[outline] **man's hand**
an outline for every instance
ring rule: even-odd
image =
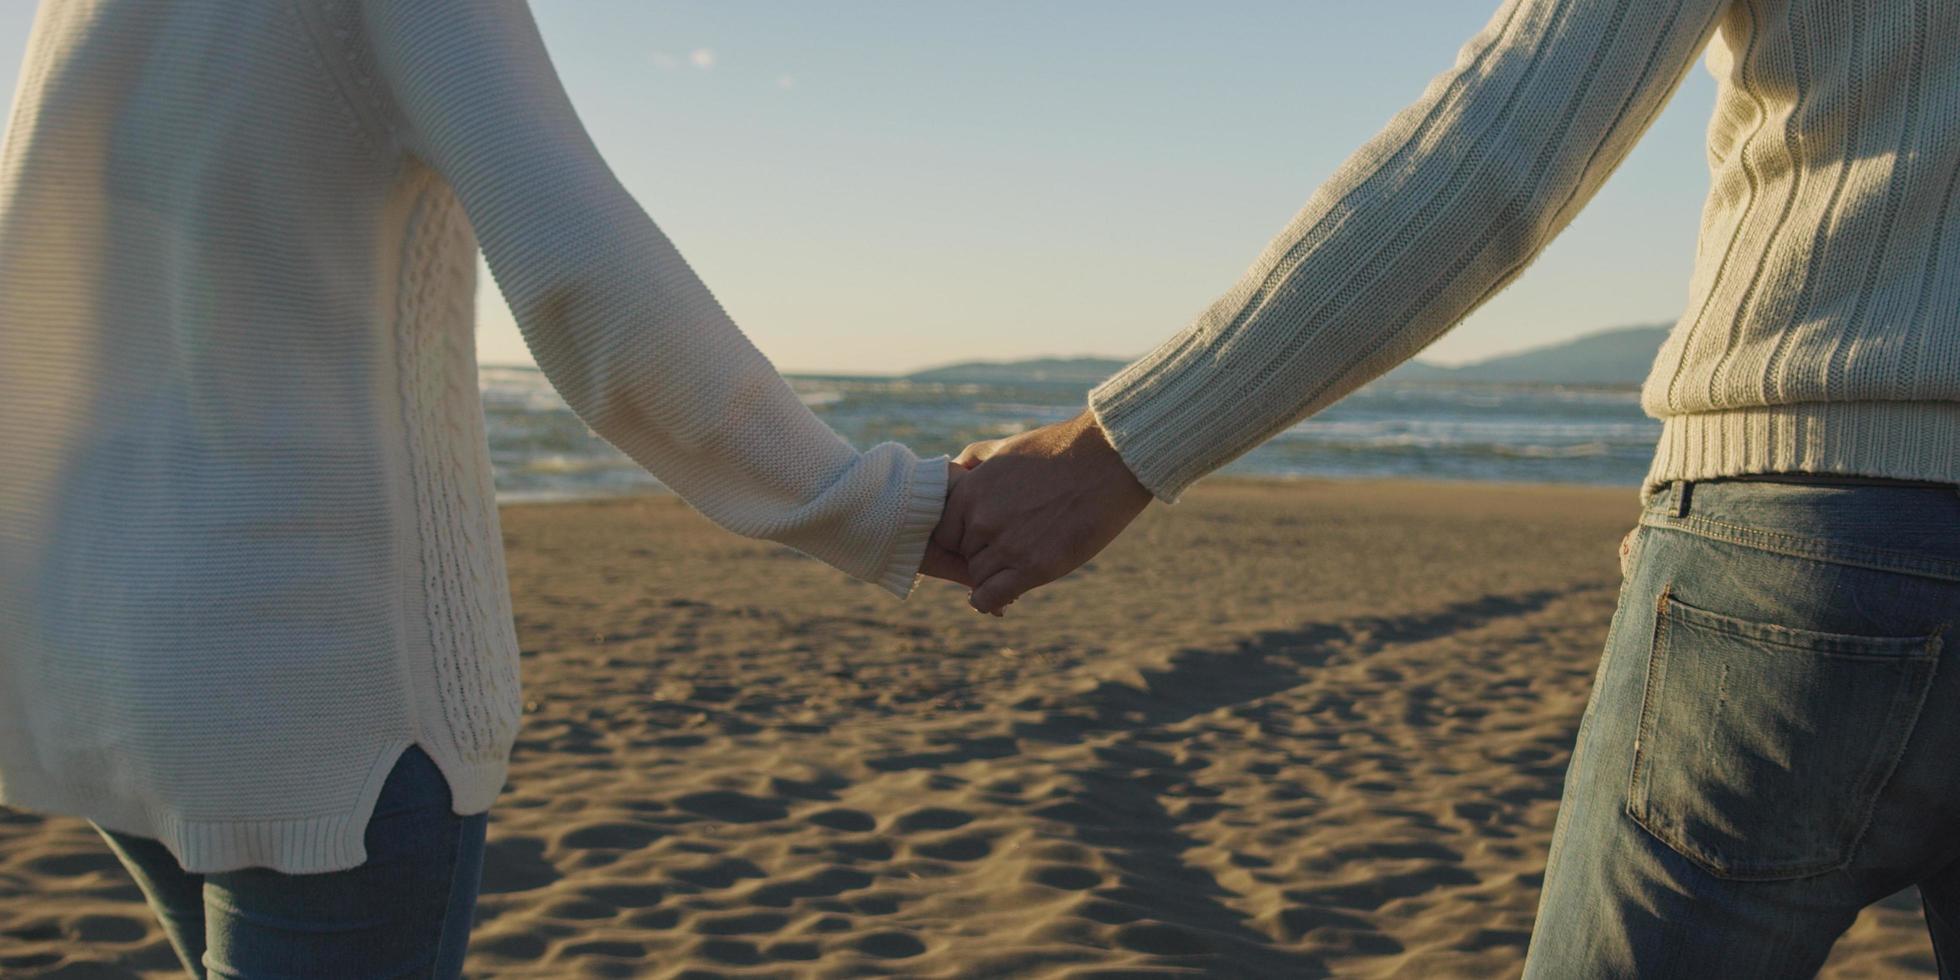
[[[1095,556],[1125,529],[1152,499],[1118,455],[1090,413],[1006,439],[972,444],[957,460],[972,469],[950,489],[945,513],[932,536],[935,547],[965,557],[967,575],[975,585],[970,602],[977,611],[995,614],[1027,591],[1061,578]]]

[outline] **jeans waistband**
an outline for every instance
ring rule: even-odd
[[[1863,486],[1950,490],[1960,494],[1960,484],[1857,475],[1796,473],[1792,474],[1747,474],[1692,482],[1708,483],[1723,482],[1760,482],[1825,486]]]
[[[1656,489],[1647,499],[1647,510],[1662,510],[1670,517],[1681,518],[1689,515],[1694,487],[1712,484],[1737,483],[1770,483],[1799,486],[1884,488],[1901,489],[1938,490],[1960,495],[1960,484],[1844,474],[1789,473],[1785,474],[1747,474],[1691,481],[1677,480]]]
[[[1735,479],[1673,482],[1653,489],[1644,504],[1641,523],[1791,556],[1960,582],[1960,485],[1865,478],[1818,480],[1796,475],[1789,479]]]

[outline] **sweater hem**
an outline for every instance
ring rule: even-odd
[[[1874,401],[1797,404],[1699,413],[1664,417],[1662,433],[1643,489],[1647,492],[1676,480],[1705,480],[1719,477],[1779,473],[1820,473],[1960,484],[1960,403],[1937,401]]]
[[[64,787],[52,779],[24,779],[11,772],[0,805],[34,813],[79,817],[116,832],[155,840],[163,844],[187,873],[208,874],[260,867],[292,875],[329,873],[351,869],[366,863],[365,834],[382,788],[403,753],[415,742],[397,741],[380,751],[360,792],[346,811],[312,816],[264,819],[189,819],[178,812],[124,797],[93,796]],[[446,764],[434,749],[424,746],[449,784],[454,810],[459,816],[483,812],[500,792],[506,778],[507,762]]]

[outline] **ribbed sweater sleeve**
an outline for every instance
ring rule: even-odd
[[[1189,484],[1416,354],[1516,277],[1595,193],[1651,124],[1711,37],[1729,0],[1509,0],[1445,73],[1338,169],[1233,287],[1183,331],[1091,392],[1089,405],[1134,474],[1160,499],[1175,500]]]
[[[781,542],[902,596],[908,593],[944,499],[945,461],[920,459],[894,443],[858,452],[807,409],[732,321],[673,245],[614,177],[591,141],[563,90],[526,6],[517,0],[368,0],[364,16],[378,71],[395,104],[402,144],[449,182],[472,224],[493,275],[542,371],[581,419],[715,522],[737,533]]]

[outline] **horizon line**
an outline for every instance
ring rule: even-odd
[[[1076,354],[1044,354],[994,359],[976,358],[950,360],[902,371],[855,371],[796,368],[792,369],[778,368],[778,372],[786,376],[813,376],[901,378],[911,374],[960,366],[989,364],[1000,365],[1042,360],[1102,360],[1129,363],[1143,355]],[[1475,358],[1455,362],[1431,360],[1418,355],[1402,363],[1445,369],[1458,369],[1496,360],[1564,346],[1595,336],[1635,329],[1672,329],[1674,321],[1657,321],[1644,323],[1630,323],[1596,328],[1564,339],[1487,354]],[[535,363],[480,362],[479,368],[512,368],[540,370]]]

